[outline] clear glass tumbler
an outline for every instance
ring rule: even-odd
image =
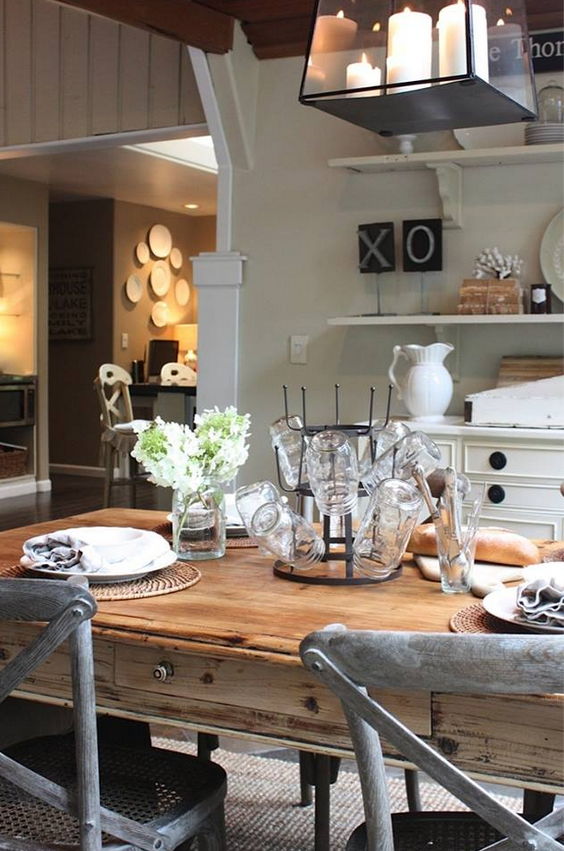
[[[328,430],[317,433],[312,437],[307,450],[307,464],[310,486],[319,510],[323,515],[336,516],[344,516],[356,507],[358,496],[359,476],[357,455],[344,432]]]
[[[321,560],[325,552],[325,543],[312,526],[286,504],[281,502],[270,502],[261,506],[254,514],[251,523],[251,535],[257,543],[285,563],[291,565],[299,570],[308,570]]]
[[[368,493],[372,493],[380,482],[390,478],[411,479],[415,465],[419,465],[422,469],[425,478],[435,471],[441,462],[441,453],[436,444],[424,432],[410,432],[376,459],[370,470],[363,480],[363,484]]]
[[[475,557],[477,526],[469,531],[467,527],[461,527],[459,541],[452,530],[447,525],[445,539],[440,535],[436,535],[438,560],[440,568],[441,586],[443,592],[451,594],[458,593],[466,593],[470,591]]]
[[[387,479],[378,485],[371,497],[353,544],[353,559],[355,569],[366,576],[376,579],[384,579],[397,569],[406,550],[409,539],[414,528],[424,500],[417,489],[406,481],[395,479]]]
[[[302,481],[306,481],[306,472],[305,449],[307,445],[307,438],[302,436],[301,432],[292,429],[302,429],[302,422],[299,416],[293,415],[288,417],[282,417],[271,424],[269,430],[273,449],[277,448],[280,467],[284,478],[289,488],[295,489],[300,483],[300,459],[302,459],[302,466],[301,475]]]
[[[359,463],[360,477],[362,482],[369,472],[375,460],[401,439],[411,432],[408,426],[401,422],[397,421],[390,421],[386,424],[386,420],[382,419],[377,421],[373,424],[372,433],[372,440],[375,450],[373,459],[372,454],[371,440],[367,439],[365,448]]]

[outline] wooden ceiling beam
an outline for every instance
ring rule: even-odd
[[[63,0],[64,5],[68,5],[145,30],[212,53],[222,54],[232,50],[234,18],[229,15],[192,0],[124,0]]]
[[[275,27],[278,20],[290,18],[306,17],[311,21],[316,0],[196,0],[207,6],[216,10],[232,16],[244,23],[253,23],[263,21],[271,21]]]

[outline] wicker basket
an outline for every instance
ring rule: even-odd
[[[27,474],[27,461],[28,451],[26,447],[8,444],[4,443],[0,443],[0,479],[15,477]]]

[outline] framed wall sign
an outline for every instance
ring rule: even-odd
[[[412,220],[403,222],[403,268],[405,272],[418,272],[441,271],[443,267],[442,252],[442,219],[427,219],[425,220]]]
[[[357,233],[359,238],[359,272],[364,273],[375,273],[390,272],[395,270],[395,255],[394,226],[393,222],[385,222],[359,225]]]
[[[564,31],[560,28],[559,30],[531,32],[529,38],[531,55],[533,63],[533,67],[536,74],[545,73],[560,72],[564,72]],[[518,40],[515,47],[518,56],[522,56],[522,45]]]
[[[92,268],[64,268],[49,270],[49,340],[92,340],[92,288],[93,272]]]

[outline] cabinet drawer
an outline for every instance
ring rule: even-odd
[[[528,511],[539,511],[544,509],[560,515],[564,517],[564,500],[557,485],[533,485],[508,482],[504,480],[500,482],[497,477],[485,480],[484,510],[491,507],[499,508],[508,507]],[[469,504],[480,494],[483,482],[472,482],[471,490],[467,498]]]
[[[473,443],[465,442],[464,447],[464,472],[469,476],[475,475],[486,476],[495,473],[496,478],[511,477],[524,478],[547,479],[561,482],[564,478],[564,448],[497,444],[493,442],[483,443]]]
[[[441,467],[451,466],[456,468],[458,466],[457,451],[457,442],[442,439],[432,438],[441,452]]]
[[[562,520],[559,516],[542,513],[536,514],[532,512],[506,510],[502,508],[498,509],[491,507],[483,508],[480,518],[480,527],[495,526],[507,529],[528,538],[547,540],[560,540],[562,536]]]

